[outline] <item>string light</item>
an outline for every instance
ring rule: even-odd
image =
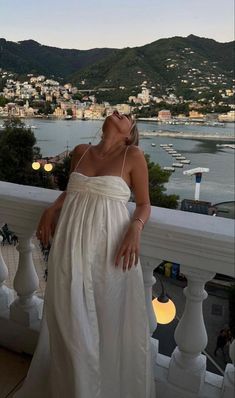
[[[50,163],[46,163],[44,166],[44,170],[48,172],[50,172],[53,168],[52,164]]]
[[[38,162],[33,162],[32,164],[32,168],[35,170],[39,170],[40,168],[40,163]]]

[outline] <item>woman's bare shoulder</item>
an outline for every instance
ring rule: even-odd
[[[144,153],[142,149],[135,145],[130,145],[128,149],[128,156],[129,158],[134,160],[136,161],[138,159],[143,159],[144,157]]]
[[[80,144],[76,146],[75,146],[72,152],[74,156],[75,155],[78,156],[83,154],[83,152],[91,145],[89,144]]]

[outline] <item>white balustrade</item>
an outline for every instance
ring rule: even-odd
[[[3,240],[2,236],[0,236],[0,313],[4,313],[8,310],[9,306],[12,301],[14,297],[13,291],[7,287],[4,283],[8,276],[8,269],[3,258],[1,251],[1,244]]]
[[[185,290],[186,303],[184,312],[175,333],[177,347],[170,358],[160,354],[155,357],[155,373],[157,398],[229,398],[233,398],[234,388],[234,364],[227,365],[224,378],[206,371],[206,363],[205,358],[201,353],[208,342],[203,319],[202,303],[206,296],[204,286],[217,272],[234,277],[234,225],[233,220],[153,207],[151,217],[142,234],[141,247],[141,259],[145,288],[146,302],[151,332],[156,328],[156,320],[151,306],[152,296],[152,285],[154,284],[153,271],[163,259],[181,264],[181,271],[187,276],[188,284]],[[40,303],[35,298],[34,294],[38,282],[32,259],[32,245],[30,240],[36,227],[42,210],[57,198],[61,192],[0,182],[0,222],[7,222],[12,230],[19,236],[19,264],[14,283],[14,287],[18,295],[17,299],[11,304],[11,311],[5,312],[0,306],[0,344],[19,351],[33,352],[37,340],[40,323],[38,320]],[[0,292],[5,292],[3,283],[6,278],[6,268],[0,258]],[[134,204],[130,203],[128,207],[132,214]],[[157,344],[154,351],[157,352]]]
[[[194,393],[200,393],[203,387],[206,373],[206,357],[200,353],[205,349],[207,342],[207,335],[203,317],[202,306],[202,302],[207,298],[207,294],[204,289],[205,283],[212,279],[215,274],[209,271],[201,270],[196,270],[190,267],[182,266],[181,264],[181,271],[187,278],[188,284],[184,291],[186,298],[186,302],[184,312],[175,330],[175,339],[177,346],[173,353],[170,364],[168,379],[171,383],[177,386],[183,387],[188,391]]]
[[[18,268],[14,280],[14,288],[18,296],[15,301],[11,304],[10,309],[10,319],[15,321],[27,327],[31,327],[34,323],[38,321],[41,313],[42,300],[37,297],[34,294],[37,289],[39,285],[39,280],[35,268],[32,257],[32,251],[34,246],[31,242],[31,238],[24,238],[17,234],[17,230],[15,232],[18,236],[19,240],[19,244],[17,245],[17,249],[19,252],[19,259]]]
[[[232,364],[227,364],[226,366],[222,390],[222,398],[229,398],[233,396],[234,396],[235,386],[235,338],[230,345],[229,352],[230,357],[232,361]]]
[[[156,317],[153,310],[152,301],[152,288],[156,281],[156,279],[153,275],[153,270],[162,262],[159,259],[159,263],[156,263],[156,259],[152,259],[148,257],[144,256],[146,257],[141,257],[141,264],[143,273],[143,277],[145,289],[145,293],[146,305],[149,321],[150,332],[151,336],[157,327],[157,322]]]

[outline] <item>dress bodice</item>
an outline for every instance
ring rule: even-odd
[[[83,192],[100,195],[111,199],[123,201],[127,202],[129,200],[131,192],[127,184],[122,177],[118,176],[107,175],[101,176],[86,176],[80,173],[76,172],[72,172],[70,176],[67,188],[67,193],[81,193]]]

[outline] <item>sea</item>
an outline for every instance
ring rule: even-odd
[[[159,144],[172,144],[177,151],[187,158],[191,160],[191,164],[184,165],[183,169],[176,169],[171,175],[169,181],[165,186],[167,194],[175,194],[179,195],[180,199],[194,199],[195,183],[195,176],[190,177],[183,174],[184,170],[200,167],[209,168],[209,172],[203,174],[200,193],[200,200],[208,201],[214,204],[229,201],[234,201],[234,182],[235,150],[231,148],[220,147],[224,136],[224,143],[228,144],[228,137],[232,137],[230,141],[234,143],[234,123],[227,123],[222,127],[217,126],[191,125],[165,125],[152,121],[138,121],[138,127],[140,132],[180,132],[181,138],[163,137],[158,136],[144,137],[140,139],[140,146],[144,152],[149,154],[153,162],[158,163],[162,166],[171,166],[175,159],[162,148]],[[96,144],[100,139],[102,125],[103,121],[95,120],[73,120],[27,119],[26,124],[35,126],[34,132],[43,157],[52,156],[61,153],[67,149],[71,150],[78,144],[90,142]],[[187,139],[182,136],[184,134],[193,134],[193,139]],[[206,140],[201,136],[214,136],[210,140]]]

